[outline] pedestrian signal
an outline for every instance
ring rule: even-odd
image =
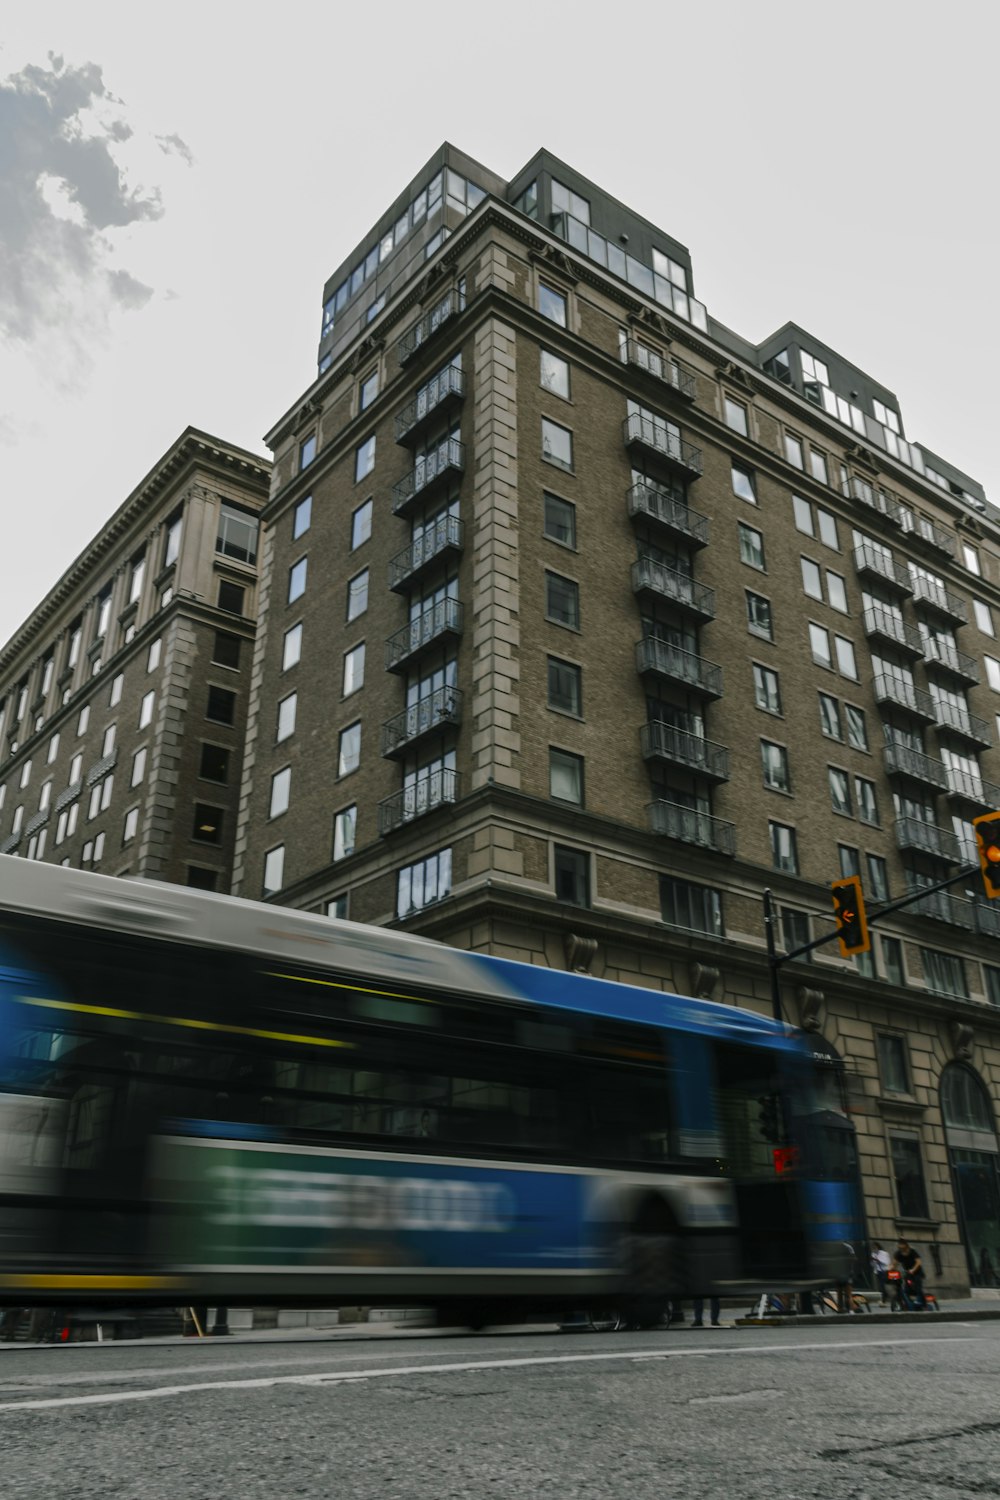
[[[973,821],[984,885],[987,895],[992,898],[1000,897],[1000,812],[995,811],[976,817]]]
[[[847,957],[870,950],[871,944],[860,877],[853,875],[833,882],[831,887],[838,940],[842,956]]]

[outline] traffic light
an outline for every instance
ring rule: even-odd
[[[1000,897],[1000,812],[995,811],[979,816],[973,820],[984,885],[987,895],[992,898]]]
[[[868,930],[863,893],[859,876],[853,875],[833,882],[831,886],[838,939],[842,956],[847,957],[870,950],[871,942]]]

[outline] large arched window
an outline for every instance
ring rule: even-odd
[[[945,1125],[957,1129],[995,1133],[995,1124],[988,1094],[980,1079],[969,1069],[957,1064],[947,1066],[942,1075],[941,1088],[942,1111]]]

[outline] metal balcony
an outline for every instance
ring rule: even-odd
[[[643,757],[647,760],[660,760],[692,770],[714,781],[726,781],[729,777],[728,751],[725,746],[708,740],[699,735],[656,719],[641,727],[641,744]]]
[[[935,610],[947,618],[957,623],[966,623],[968,619],[968,611],[963,601],[953,594],[947,588],[919,575],[913,575],[913,591],[915,602]]]
[[[887,775],[902,776],[938,790],[949,790],[948,770],[942,762],[904,745],[891,743],[884,748],[884,762]]]
[[[389,638],[386,643],[385,664],[387,671],[398,672],[406,668],[427,649],[447,637],[461,635],[463,615],[462,606],[457,599],[447,598],[430,607]]]
[[[431,420],[460,403],[465,394],[464,373],[450,364],[431,379],[418,393],[395,417],[395,440],[398,444],[410,442],[420,434]]]
[[[955,768],[950,766],[947,770],[948,784],[947,788],[948,794],[956,800],[968,803],[983,811],[1000,810],[1000,787],[983,779],[980,775]]]
[[[985,720],[973,714],[963,705],[957,705],[939,700],[935,705],[935,719],[938,725],[968,740],[985,748],[989,748],[992,743],[990,726]]]
[[[946,891],[930,892],[914,902],[906,910],[909,914],[914,914],[960,927],[970,931],[976,930],[975,906],[962,898],[955,897]],[[914,890],[908,894],[917,894]]]
[[[459,775],[453,769],[437,769],[381,802],[378,808],[378,826],[380,835],[385,835],[404,825],[441,807],[454,804],[458,798]]]
[[[390,560],[389,569],[389,588],[394,591],[405,591],[434,563],[446,556],[460,554],[463,544],[463,522],[455,515],[446,515],[441,517],[413,543]]]
[[[703,459],[701,451],[666,428],[665,424],[655,421],[636,412],[626,416],[623,425],[623,435],[626,446],[638,445],[653,453],[670,467],[690,479],[698,478],[703,472]]]
[[[856,571],[860,574],[867,573],[872,575],[908,596],[914,592],[913,584],[908,569],[869,544],[864,543],[854,548],[854,559]]]
[[[667,600],[684,610],[702,619],[714,619],[716,610],[714,590],[699,584],[690,577],[647,557],[643,557],[632,564],[631,574],[633,593],[650,593]]]
[[[898,499],[882,487],[876,486],[856,475],[849,477],[845,492],[872,509],[877,510],[896,525],[903,526],[903,508]]]
[[[658,382],[665,384],[685,399],[693,401],[696,395],[696,381],[693,373],[669,357],[665,357],[629,336],[623,344],[620,351],[623,362],[644,372]]]
[[[949,674],[966,684],[975,685],[980,682],[980,673],[976,660],[949,643],[930,637],[924,643],[924,655],[927,669]]]
[[[928,517],[918,514],[911,534],[922,539],[954,560],[957,554],[956,536],[947,529],[940,526]]]
[[[450,726],[456,726],[461,722],[462,694],[457,688],[441,687],[383,724],[381,736],[381,755],[390,759],[405,754],[419,741]]]
[[[938,710],[930,694],[911,683],[886,675],[879,674],[873,678],[873,692],[877,702],[890,703],[905,710],[913,716],[924,722],[933,723],[937,721]]]
[[[650,829],[654,833],[731,856],[736,852],[735,824],[682,805],[661,800],[649,804],[647,808]]]
[[[891,612],[877,606],[873,606],[863,611],[862,622],[866,635],[889,641],[906,653],[915,657],[923,657],[925,650],[924,641],[918,628],[903,621]]]
[[[464,298],[457,288],[453,288],[428,311],[398,342],[396,347],[400,364],[404,364],[430,339],[444,326],[460,313],[465,305]]]
[[[895,825],[897,846],[902,850],[917,850],[950,863],[959,863],[961,858],[959,842],[953,833],[916,818],[904,817],[897,819]]]
[[[393,486],[393,512],[398,515],[404,514],[415,500],[429,491],[434,484],[446,477],[461,474],[464,468],[465,458],[464,445],[457,438],[448,438],[418,460],[414,467],[403,479]]]
[[[629,515],[633,518],[639,517],[654,522],[672,534],[680,537],[699,548],[708,544],[709,538],[709,518],[680,501],[647,484],[637,483],[626,492]]]
[[[636,670],[642,675],[650,674],[680,684],[709,699],[719,698],[723,691],[722,668],[696,654],[661,639],[645,638],[635,645]]]

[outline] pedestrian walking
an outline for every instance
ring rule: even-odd
[[[879,1294],[881,1304],[885,1305],[888,1299],[887,1288],[888,1273],[892,1264],[890,1254],[877,1242],[873,1242],[871,1249],[871,1268]]]
[[[693,1301],[693,1320],[692,1325],[695,1329],[704,1327],[704,1311],[705,1297],[696,1297]],[[721,1327],[720,1318],[720,1299],[715,1296],[708,1298],[711,1327]]]

